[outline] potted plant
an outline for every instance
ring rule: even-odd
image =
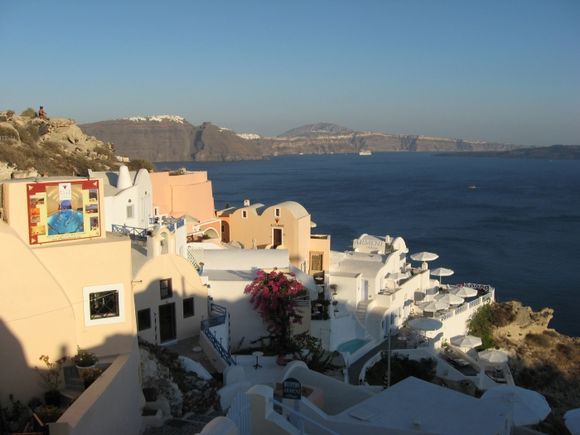
[[[44,382],[47,388],[47,390],[44,395],[45,403],[56,406],[60,406],[62,396],[58,390],[61,383],[61,368],[67,358],[63,357],[53,362],[50,361],[50,357],[46,355],[41,355],[39,359],[44,362],[46,369],[36,368]]]
[[[101,368],[93,366],[94,367],[88,367],[80,368],[80,375],[83,381],[85,389],[89,387],[103,372]]]
[[[77,354],[71,358],[76,366],[80,376],[83,377],[83,372],[87,372],[94,368],[98,360],[97,356],[94,353],[78,348]]]

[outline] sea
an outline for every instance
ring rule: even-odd
[[[402,236],[411,252],[430,251],[440,255],[429,267],[450,267],[456,274],[444,279],[444,283],[473,282],[495,286],[497,301],[516,299],[536,309],[551,307],[556,311],[550,326],[567,335],[580,337],[580,161],[487,158],[468,156],[447,156],[428,153],[376,153],[370,156],[350,154],[282,156],[260,161],[158,163],[157,169],[174,169],[184,167],[191,170],[207,170],[213,185],[216,207],[241,206],[244,199],[269,205],[288,200],[298,201],[308,210],[317,226],[312,233],[331,234],[332,249],[341,251],[351,248],[353,239],[363,234]]]

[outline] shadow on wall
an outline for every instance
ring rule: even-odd
[[[58,433],[74,435],[85,433],[100,433],[115,432],[115,427],[124,427],[129,434],[139,429],[141,420],[141,405],[143,401],[138,373],[140,360],[136,336],[118,334],[105,338],[102,344],[96,348],[86,350],[97,353],[99,360],[97,367],[102,366],[107,368],[86,390],[74,369],[75,379],[69,379],[70,384],[65,386],[63,367],[74,366],[70,359],[77,352],[62,346],[59,357],[67,357],[62,366],[58,364],[50,367],[39,359],[41,355],[31,355],[27,359],[25,347],[1,318],[0,320],[0,434],[18,432],[28,423],[32,425],[34,420],[32,414],[33,409],[43,422],[56,421],[60,416],[59,425],[66,429],[63,433],[60,427]],[[70,399],[57,393],[54,407],[46,406],[49,399],[55,399],[54,395],[45,395],[52,387],[58,386],[58,391],[75,389],[80,396],[72,405]],[[114,355],[103,355],[101,349],[114,350],[124,350]],[[47,354],[56,347],[47,343]],[[57,358],[50,355],[49,363],[53,364]],[[38,342],[34,347],[38,349]]]

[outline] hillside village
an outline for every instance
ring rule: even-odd
[[[347,252],[331,251],[331,234],[315,234],[313,218],[303,206],[290,200],[267,206],[246,200],[239,206],[216,211],[211,180],[205,171],[150,172],[144,168],[134,172],[112,155],[110,147],[85,136],[67,120],[40,120],[14,116],[0,125],[15,154],[33,143],[34,150],[55,149],[59,157],[93,158],[85,176],[34,172],[0,181],[0,239],[4,281],[0,320],[3,370],[0,374],[1,404],[13,403],[11,412],[3,411],[3,425],[17,413],[13,426],[46,424],[53,434],[156,433],[168,424],[183,424],[185,433],[346,433],[483,433],[533,433],[539,427],[556,434],[563,427],[562,413],[578,404],[577,394],[549,395],[552,414],[546,400],[535,398],[536,414],[520,416],[504,401],[493,400],[520,381],[537,390],[539,386],[524,379],[531,369],[522,359],[521,342],[547,341],[549,315],[513,315],[506,324],[525,317],[521,330],[499,329],[495,341],[504,350],[482,349],[492,345],[472,320],[495,306],[495,289],[485,283],[442,284],[441,278],[454,273],[448,269],[429,267],[438,255],[426,252],[412,254],[401,236],[360,235]],[[578,340],[562,338],[558,351],[572,362],[560,378],[578,382]],[[292,382],[300,384],[298,403],[281,391]],[[48,131],[31,142],[22,139],[33,125]],[[88,371],[78,363],[88,359]],[[57,402],[47,400],[50,392]]]

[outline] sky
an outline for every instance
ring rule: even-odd
[[[0,0],[0,110],[21,110],[44,105],[49,116],[70,117],[81,123],[140,115],[178,114],[195,125],[207,120],[236,131],[275,135],[300,125],[318,122],[332,122],[354,129],[496,141],[527,145],[580,144],[580,0],[524,0],[452,1],[440,0],[326,1],[322,0],[150,1],[90,1]]]

